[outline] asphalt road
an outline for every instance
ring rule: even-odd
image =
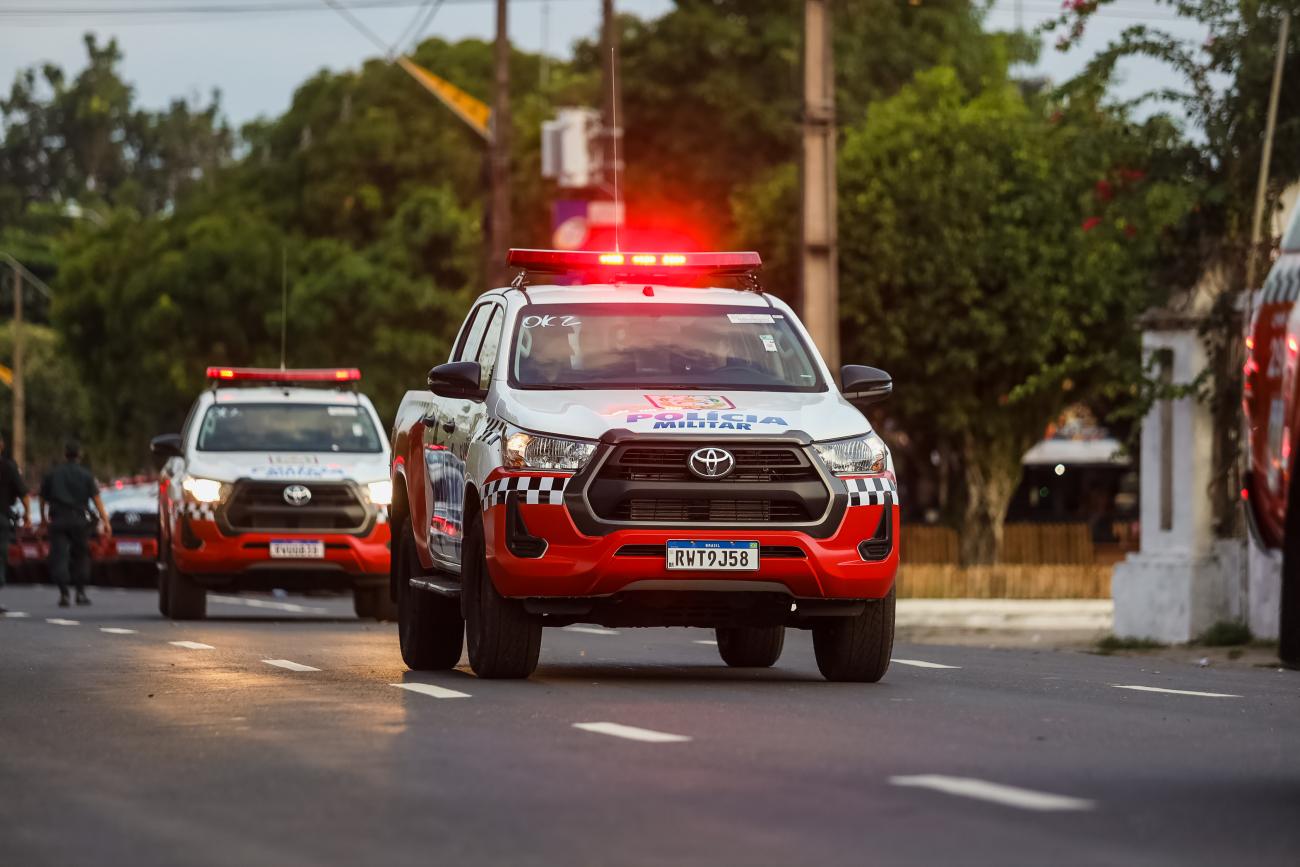
[[[252,865],[547,864],[1297,864],[1300,852],[1300,673],[1248,668],[1227,670],[1082,653],[922,645],[897,646],[894,666],[879,685],[828,684],[819,679],[807,634],[791,630],[779,666],[763,671],[726,669],[704,630],[547,630],[539,673],[529,682],[478,681],[466,670],[429,676],[404,670],[392,625],[358,622],[345,599],[216,597],[207,622],[173,623],[158,617],[151,592],[99,590],[91,608],[57,609],[49,587],[9,587],[0,600],[19,615],[0,620],[0,860],[6,864]]]

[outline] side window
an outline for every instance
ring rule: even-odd
[[[484,332],[493,308],[492,304],[483,304],[476,308],[462,331],[451,360],[456,361],[466,361],[475,359]]]
[[[480,387],[484,389],[488,388],[491,381],[503,332],[504,317],[501,307],[494,307],[482,344],[477,356],[477,360],[481,367],[482,373]]]

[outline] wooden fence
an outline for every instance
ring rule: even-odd
[[[1006,565],[1093,565],[1097,560],[1088,525],[1080,523],[1056,524],[1020,523],[1005,525],[1000,562]],[[959,537],[954,529],[937,526],[912,526],[904,524],[901,535],[901,551],[905,563],[954,564],[958,562]]]

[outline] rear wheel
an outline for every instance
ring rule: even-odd
[[[1279,658],[1291,668],[1300,667],[1300,460],[1292,466],[1285,518],[1280,596],[1279,643]]]
[[[164,562],[160,561],[157,565],[157,581],[159,593],[159,613],[164,616],[168,616],[168,592],[169,583],[166,579],[166,567]]]
[[[733,667],[770,667],[776,663],[781,655],[783,648],[785,628],[779,625],[768,627],[751,627],[719,628],[715,630],[720,656],[727,665]]]
[[[819,670],[828,681],[877,682],[882,678],[889,666],[893,642],[895,615],[895,591],[892,587],[888,595],[881,600],[869,602],[862,613],[854,617],[828,617],[813,627],[814,652]]]
[[[528,678],[535,670],[539,659],[542,627],[540,619],[527,613],[520,601],[503,597],[496,589],[487,568],[484,537],[481,518],[474,517],[465,536],[462,563],[462,577],[467,641],[470,664],[476,675],[483,678]]]
[[[201,620],[206,618],[206,590],[191,578],[178,570],[169,553],[161,579],[164,586],[160,594],[160,607],[164,616],[174,620]]]
[[[353,589],[354,609],[357,617],[364,619],[372,619],[380,621],[392,621],[398,619],[398,605],[391,600],[389,584],[385,582],[382,586],[369,586],[357,587]]]
[[[419,671],[452,669],[457,665],[462,654],[464,627],[458,601],[437,595],[433,592],[410,587],[410,578],[420,571],[409,519],[399,525],[392,566],[399,597],[397,618],[400,648],[403,660],[410,669]],[[388,587],[380,588],[387,601]]]

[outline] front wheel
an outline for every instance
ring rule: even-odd
[[[482,518],[474,517],[464,540],[462,564],[463,599],[470,666],[478,677],[486,678],[520,679],[529,677],[535,670],[539,659],[542,627],[541,620],[525,611],[520,601],[504,597],[496,590],[487,567]]]
[[[1300,668],[1300,460],[1296,460],[1292,467],[1285,518],[1282,557],[1279,623],[1279,658],[1290,668]]]
[[[462,654],[464,625],[457,601],[439,596],[430,591],[411,587],[409,579],[420,571],[410,524],[408,519],[399,526],[396,546],[392,559],[392,567],[398,594],[398,630],[401,655],[408,668],[418,671],[447,670],[456,667]],[[380,589],[387,601],[388,587]]]
[[[201,620],[206,618],[206,590],[192,579],[178,570],[172,559],[168,553],[161,579],[163,585],[160,592],[160,608],[164,616],[174,620]]]
[[[749,627],[719,628],[715,630],[719,653],[724,662],[731,667],[750,667],[763,668],[770,667],[778,661],[782,653],[785,633],[784,625],[765,627]]]
[[[373,619],[379,621],[392,621],[398,619],[397,605],[391,600],[389,587],[387,582],[381,586],[371,586],[357,587],[353,589],[354,609],[357,617],[363,619]]]
[[[893,641],[895,618],[895,589],[891,588],[887,596],[877,601],[868,602],[864,611],[857,616],[828,618],[813,627],[814,653],[819,670],[827,680],[847,682],[878,682],[889,668]]]

